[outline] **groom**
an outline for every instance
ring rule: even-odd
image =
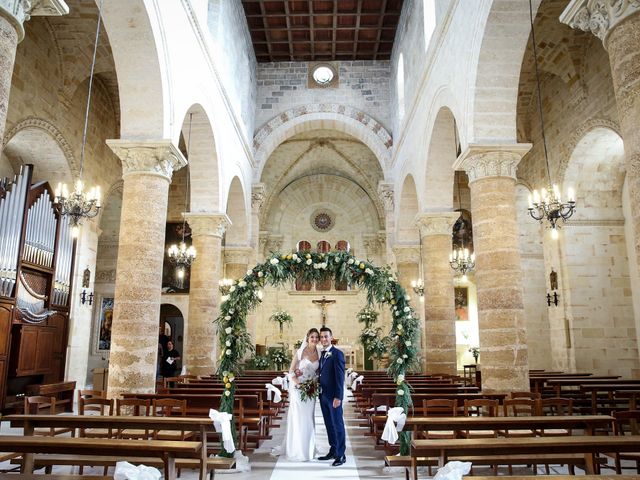
[[[323,326],[320,330],[320,342],[323,348],[320,360],[320,404],[329,440],[330,449],[327,455],[318,457],[319,460],[334,460],[331,466],[340,466],[346,462],[345,451],[346,443],[342,404],[345,372],[345,358],[343,352],[332,346],[332,332],[330,328]]]

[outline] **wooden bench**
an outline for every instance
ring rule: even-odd
[[[110,476],[84,475],[76,475],[68,474],[70,475],[57,474],[55,475],[47,475],[46,480],[110,480],[114,477]],[[13,473],[11,474],[0,474],[0,480],[42,480],[42,475],[38,474],[33,474]]]
[[[26,436],[6,435],[0,437],[0,450],[5,450],[19,452],[23,454],[21,473],[33,474],[34,466],[34,453],[68,454],[75,456],[83,456],[88,455],[114,457],[123,459],[140,456],[152,456],[162,459],[165,480],[172,480],[176,479],[175,463],[176,457],[199,457],[201,446],[200,442],[180,441],[146,440],[130,440],[83,438]]]
[[[42,396],[55,397],[57,407],[62,406],[62,411],[73,412],[73,398],[76,385],[76,381],[74,381],[49,384],[31,385],[26,388],[26,394],[30,396]]]
[[[227,462],[222,462],[217,466],[213,466],[215,462],[210,462],[208,445],[208,436],[216,432],[212,422],[209,417],[188,417],[172,416],[164,417],[142,416],[60,415],[10,415],[2,418],[9,422],[12,427],[23,428],[26,436],[32,435],[35,428],[46,427],[62,428],[112,429],[115,431],[128,429],[137,430],[162,430],[198,432],[201,446],[199,459],[188,462],[191,466],[186,468],[196,468],[200,465],[200,478],[204,480],[211,468],[232,468],[234,463],[227,467]],[[114,461],[107,461],[107,466],[114,465]],[[149,457],[146,452],[136,456]],[[48,465],[55,465],[53,457]],[[85,461],[82,465],[94,465]],[[73,465],[80,465],[83,463],[76,463]],[[114,441],[117,439],[105,439]]]
[[[580,454],[584,455],[585,469],[586,474],[597,474],[597,464],[593,455],[600,453],[614,453],[635,452],[640,448],[640,436],[567,436],[563,437],[496,438],[466,439],[414,440],[411,443],[411,478],[417,480],[418,457],[438,457],[438,467],[444,466],[450,458],[474,456],[486,457],[495,461],[507,455],[528,455],[531,463],[535,462],[537,457],[554,451],[554,455],[563,454]]]

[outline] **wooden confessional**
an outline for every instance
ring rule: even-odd
[[[67,217],[61,217],[54,207],[54,193],[47,182],[31,184],[33,165],[23,165],[19,174],[12,179],[0,179],[0,409],[4,411],[17,409],[22,403],[22,396],[39,385],[59,382],[64,379],[75,242],[71,235]]]

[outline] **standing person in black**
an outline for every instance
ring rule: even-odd
[[[167,343],[167,348],[163,353],[161,369],[162,375],[164,377],[171,377],[175,376],[177,369],[178,371],[177,361],[181,359],[180,353],[174,349],[173,341],[169,340]]]

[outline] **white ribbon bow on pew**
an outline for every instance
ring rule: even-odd
[[[159,480],[162,475],[158,469],[140,464],[141,465],[134,465],[125,461],[120,461],[116,463],[114,475],[114,480]]]
[[[267,401],[271,401],[273,396],[273,402],[275,403],[279,403],[282,399],[281,395],[281,391],[276,387],[270,383],[266,383],[265,385],[267,392]]]
[[[348,372],[346,383],[347,383],[347,387],[351,387],[354,379],[359,375],[357,372],[353,371],[349,373]]]
[[[349,368],[346,370],[346,374],[349,375],[353,372],[353,368],[349,367],[351,368]]]
[[[352,390],[357,390],[358,384],[362,384],[364,377],[363,375],[360,375],[354,379],[352,386]]]
[[[395,444],[398,438],[398,432],[403,430],[406,420],[406,415],[402,407],[393,407],[387,411],[387,419],[381,439],[391,444]]]
[[[219,412],[214,409],[209,409],[209,417],[213,422],[216,432],[222,433],[223,446],[227,452],[234,452],[235,450],[231,428],[230,420],[232,419],[232,415],[225,412]]]
[[[272,380],[271,384],[275,386],[277,385],[282,387],[283,390],[288,390],[288,379],[287,375],[282,377],[277,377]]]

